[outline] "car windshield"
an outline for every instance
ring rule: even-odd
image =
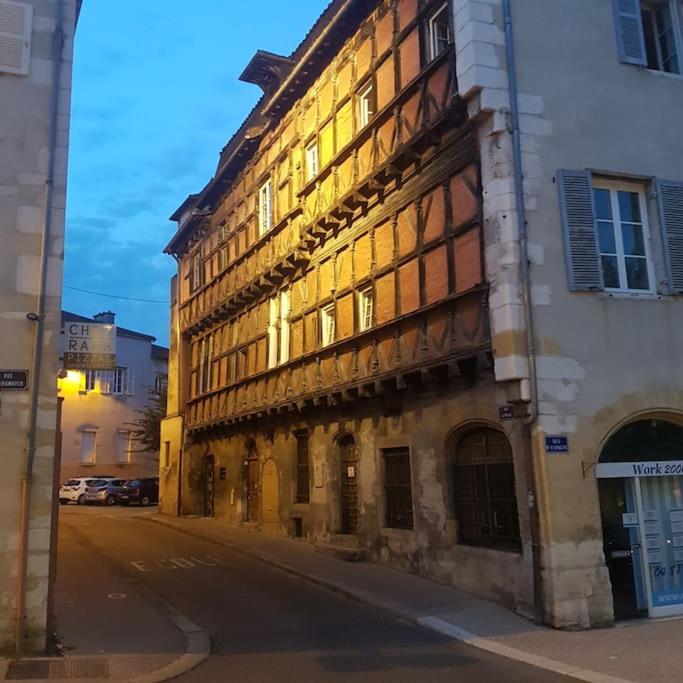
[[[132,480],[128,481],[126,485],[131,488],[133,488],[141,486],[141,480],[137,479]]]
[[[80,483],[80,481],[76,479],[71,479],[66,482],[65,486],[78,486]]]
[[[92,487],[98,487],[105,486],[110,483],[105,480],[89,480],[88,485]]]
[[[110,486],[123,486],[126,482],[127,481],[122,479],[118,479],[110,482],[109,483]]]

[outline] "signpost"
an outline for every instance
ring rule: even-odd
[[[85,322],[71,322],[64,325],[63,334],[63,367],[67,369],[90,370],[113,370],[116,366],[116,325]]]
[[[545,451],[548,453],[569,453],[568,437],[566,436],[545,436]]]

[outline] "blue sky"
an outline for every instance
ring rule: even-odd
[[[115,310],[118,324],[156,336],[165,345],[168,340],[168,306],[107,298],[75,291],[71,287],[126,297],[168,301],[169,279],[175,271],[175,261],[161,252],[175,229],[167,219],[188,194],[198,191],[214,173],[219,152],[262,93],[256,86],[236,80],[257,48],[287,55],[298,45],[327,4],[327,0],[262,0],[257,4],[227,0],[194,0],[191,4],[170,0],[85,0],[77,31],[74,63],[63,306],[67,310],[87,316],[102,310]]]

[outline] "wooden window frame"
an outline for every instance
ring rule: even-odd
[[[412,499],[412,482],[411,449],[407,446],[400,446],[381,449],[383,471],[384,503],[384,524],[385,528],[405,529],[410,530],[414,528],[414,509]]]

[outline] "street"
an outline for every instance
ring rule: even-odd
[[[496,656],[409,625],[363,605],[209,541],[146,521],[143,516],[157,513],[133,509],[65,506],[60,511],[60,566],[58,582],[84,586],[91,600],[121,592],[120,586],[112,586],[107,573],[93,570],[100,561],[124,581],[140,582],[208,632],[214,648],[208,661],[178,679],[184,681],[344,681],[353,676],[354,681],[559,681],[563,677]],[[116,602],[133,624],[144,611],[139,604],[127,605],[128,596]],[[93,561],[69,562],[65,556],[78,552],[91,554]],[[119,621],[111,631],[121,633],[125,626]],[[130,652],[134,644],[125,643]],[[159,653],[165,646],[159,641]],[[112,651],[123,652],[113,645]]]

